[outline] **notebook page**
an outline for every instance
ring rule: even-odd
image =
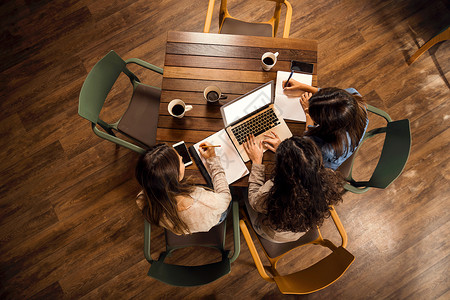
[[[241,178],[249,173],[249,171],[232,143],[224,129],[222,129],[216,133],[197,143],[194,146],[195,151],[197,152],[208,172],[210,173],[204,157],[200,154],[199,150],[199,146],[202,142],[206,141],[213,145],[221,145],[221,147],[215,147],[216,155],[220,157],[221,163],[225,171],[225,173],[228,184],[230,184]]]
[[[295,92],[294,95],[289,95],[285,93],[282,86],[282,82],[288,78],[291,72],[279,71],[277,73],[277,77],[275,93],[275,100],[274,102],[277,108],[280,112],[284,119],[306,122],[306,117],[302,107],[299,101],[302,92]],[[310,85],[312,84],[312,75],[308,74],[296,73],[294,72],[291,78],[303,83]]]

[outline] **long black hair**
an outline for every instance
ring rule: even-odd
[[[333,87],[321,89],[309,99],[309,114],[313,120],[318,126],[309,129],[306,133],[307,136],[316,136],[320,138],[334,150],[336,158],[346,153],[350,150],[355,150],[359,143],[364,132],[367,120],[367,113],[364,102],[361,97],[351,94],[344,90]],[[348,141],[347,132],[350,138],[350,142]]]
[[[314,142],[309,137],[297,137],[293,136],[280,144],[276,152],[276,160],[273,179],[274,184],[269,193],[268,200],[268,219],[272,228],[283,231],[302,232],[309,230],[314,226],[321,225],[324,219],[330,215],[329,210],[329,205],[332,205],[342,200],[341,192],[342,188],[342,181],[334,171],[325,168],[323,164],[321,152]]]

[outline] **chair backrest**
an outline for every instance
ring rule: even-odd
[[[290,26],[292,14],[292,7],[287,0],[267,0],[270,1],[276,2],[273,17],[269,20],[265,22],[259,22],[253,23],[239,20],[231,16],[227,8],[227,0],[221,0],[221,4],[219,14],[219,33],[240,34],[247,35],[270,36],[274,37],[276,34],[278,29],[281,13],[282,4],[286,5],[286,15],[283,35],[284,39],[289,37]],[[215,0],[210,0],[205,23],[204,32],[209,32],[212,19],[212,16]],[[227,18],[230,21],[224,29],[224,24]],[[267,34],[267,30],[266,25],[272,27]]]
[[[328,286],[340,278],[354,261],[354,256],[345,249],[347,242],[347,235],[337,214],[334,207],[330,206],[330,211],[332,219],[342,239],[342,244],[338,247],[328,240],[323,239],[318,229],[309,231],[297,241],[288,243],[274,243],[264,239],[255,232],[251,226],[248,216],[243,211],[244,219],[240,221],[241,229],[258,271],[262,278],[267,281],[276,283],[280,291],[284,294],[308,294],[324,288]],[[278,260],[289,252],[307,244],[318,244],[330,249],[332,253],[326,257],[309,267],[305,269],[285,275],[280,275],[276,267]],[[271,265],[272,278],[267,274],[249,232],[246,224],[248,224],[253,234],[260,243]]]
[[[79,98],[79,107],[78,111],[79,115],[95,124],[98,122],[100,112],[103,106],[108,94],[119,76],[125,69],[127,74],[132,72],[126,70],[126,62],[119,57],[115,51],[111,51],[98,62],[97,62],[88,75],[82,87]]]
[[[387,188],[402,172],[405,166],[409,156],[411,145],[411,140],[410,123],[408,119],[405,119],[397,121],[389,122],[386,127],[386,135],[381,154],[377,165],[370,179],[366,185],[371,187],[382,188]],[[355,185],[357,186],[360,184],[364,185],[364,182]]]
[[[231,272],[230,264],[238,257],[240,252],[239,217],[238,202],[233,200],[232,207],[234,248],[233,254],[230,258],[229,251],[224,249],[225,244],[226,226],[226,220],[215,226],[209,232],[202,232],[189,235],[176,235],[166,230],[165,232],[166,240],[166,251],[160,254],[158,260],[153,260],[151,256],[150,246],[151,226],[146,220],[145,223],[144,250],[145,257],[151,264],[148,274],[151,277],[168,284],[176,286],[197,286],[207,284]],[[191,247],[193,246],[212,247],[218,249],[222,255],[222,260],[218,262],[195,266],[186,266],[169,264],[164,262],[165,258],[173,251],[180,248]]]
[[[362,141],[353,155],[346,160],[338,169],[346,178],[348,182],[344,187],[347,190],[356,193],[361,193],[365,192],[372,187],[384,189],[388,187],[401,173],[405,166],[409,156],[411,145],[411,138],[410,123],[408,119],[392,121],[387,113],[379,109],[369,105],[368,110],[386,119],[387,123],[386,127],[382,127],[373,129],[366,133]],[[353,161],[359,149],[362,145],[364,141],[379,134],[385,134],[385,137],[380,157],[372,175],[368,181],[356,181],[352,176]]]

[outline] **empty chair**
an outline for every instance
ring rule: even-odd
[[[354,193],[363,193],[367,191],[372,187],[384,189],[388,187],[401,173],[405,166],[409,156],[411,145],[411,137],[410,124],[408,119],[393,121],[387,113],[370,105],[367,105],[369,111],[384,118],[388,122],[386,126],[370,130],[365,135],[358,148],[338,169],[346,178],[347,182],[344,186],[345,189]],[[385,133],[385,138],[380,157],[374,171],[369,180],[365,181],[357,181],[352,178],[353,163],[359,149],[362,145],[364,141],[379,134]]]
[[[230,273],[230,265],[239,256],[240,248],[239,215],[238,201],[232,201],[232,208],[233,227],[234,245],[234,250],[232,255],[229,254],[230,250],[225,250],[226,220],[215,226],[207,232],[200,232],[187,235],[177,235],[165,229],[166,245],[166,251],[161,253],[158,260],[153,260],[151,256],[150,244],[151,230],[151,225],[145,220],[144,255],[151,266],[148,272],[148,276],[168,284],[176,286],[195,286],[207,284],[218,279],[223,276]],[[221,252],[222,259],[218,262],[195,266],[187,266],[170,264],[163,262],[174,250],[187,247],[192,247],[194,246],[211,247],[216,249]]]
[[[133,63],[163,75],[163,69],[136,58],[129,59],[124,62],[115,51],[111,51],[98,62],[97,62],[88,75],[82,87],[79,98],[79,115],[91,122],[94,133],[100,137],[139,153],[144,153],[146,148],[155,144],[159,110],[161,89],[141,83],[139,79],[127,67],[128,64]],[[121,73],[123,73],[128,76],[133,87],[133,93],[127,109],[123,115],[117,122],[109,124],[99,118],[99,116],[108,94]],[[124,140],[116,136],[113,130],[118,131],[132,139],[135,143]],[[104,129],[104,131],[97,129],[97,124]]]
[[[227,0],[221,0],[221,3],[219,15],[219,33],[256,36],[275,37],[277,32],[280,19],[282,3],[286,6],[286,15],[283,34],[283,38],[288,38],[289,36],[290,27],[292,12],[292,8],[290,4],[287,0],[268,0],[276,2],[273,18],[265,22],[249,22],[240,20],[235,18],[230,15],[227,9]],[[209,2],[207,14],[204,28],[204,32],[209,32],[211,24],[215,0],[210,0]]]
[[[331,217],[342,239],[342,244],[338,247],[334,245],[330,240],[323,239],[319,229],[313,228],[302,236],[299,240],[287,243],[274,243],[260,236],[254,231],[246,213],[242,212],[244,217],[240,222],[240,227],[250,251],[260,276],[265,280],[276,284],[280,291],[284,294],[308,294],[327,287],[341,277],[350,266],[354,260],[354,256],[349,252],[345,248],[347,244],[347,235],[334,208],[330,206]],[[332,253],[311,266],[302,270],[291,272],[286,275],[279,275],[288,271],[279,272],[277,268],[278,261],[286,254],[308,244],[320,245],[330,249]],[[257,239],[270,263],[269,269],[271,276],[267,273],[256,248],[253,242],[252,235]]]

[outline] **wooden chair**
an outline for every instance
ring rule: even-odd
[[[136,58],[132,58],[125,61],[114,51],[110,51],[107,55],[97,62],[88,75],[82,87],[79,98],[79,107],[78,112],[80,116],[91,122],[94,133],[100,137],[141,154],[145,152],[144,148],[153,146],[156,142],[156,131],[157,127],[161,92],[160,88],[151,86],[141,83],[137,76],[130,71],[127,67],[128,64],[133,63],[150,70],[163,75],[163,69]],[[130,80],[133,87],[133,93],[127,109],[121,118],[115,123],[109,124],[99,118],[99,116],[108,94],[121,73],[124,73]],[[136,142],[135,144],[122,139],[116,136],[113,130],[117,131],[122,133]],[[98,130],[97,125],[103,128],[105,131]]]
[[[157,261],[152,259],[150,247],[151,225],[145,220],[144,253],[147,260],[151,265],[147,275],[169,285],[185,287],[204,285],[214,281],[225,275],[230,273],[231,269],[230,264],[236,260],[239,255],[240,251],[239,212],[238,202],[233,200],[232,207],[234,245],[233,255],[229,255],[229,251],[225,250],[226,220],[217,225],[207,232],[201,232],[188,235],[177,235],[165,229],[166,247],[166,251],[161,253]],[[209,247],[214,248],[220,251],[222,256],[222,260],[218,262],[195,266],[189,266],[177,265],[165,263],[165,259],[174,251],[177,249],[196,246]]]
[[[345,189],[354,193],[362,193],[366,192],[372,187],[384,189],[388,187],[401,173],[405,166],[409,156],[411,145],[411,139],[410,124],[408,119],[393,121],[387,113],[375,107],[368,105],[368,111],[384,118],[388,124],[384,127],[373,129],[366,133],[358,148],[337,170],[341,172],[348,182],[344,186]],[[365,181],[357,181],[352,177],[353,163],[357,153],[364,141],[379,134],[385,134],[385,139],[377,165],[369,180]]]
[[[219,33],[228,34],[258,36],[275,37],[277,32],[280,19],[282,3],[286,6],[286,15],[283,34],[283,38],[288,38],[289,36],[290,26],[292,14],[292,8],[290,4],[287,0],[268,0],[276,2],[273,18],[265,22],[259,22],[255,23],[243,21],[235,18],[230,15],[227,9],[227,0],[221,0],[221,3],[219,15]],[[215,0],[210,0],[209,3],[204,29],[204,33],[208,33],[210,29]]]
[[[418,59],[421,55],[432,47],[436,44],[443,41],[450,39],[450,26],[448,26],[440,32],[435,36],[428,41],[423,45],[412,55],[408,61],[408,64],[411,64]]]
[[[247,214],[241,210],[244,218],[240,220],[240,227],[250,251],[260,276],[265,280],[276,284],[282,294],[309,294],[324,288],[328,286],[340,278],[354,261],[354,256],[349,252],[345,248],[347,244],[347,235],[337,214],[334,207],[330,206],[331,217],[342,239],[342,244],[338,247],[334,245],[330,240],[323,239],[319,229],[315,228],[309,231],[298,240],[293,242],[285,243],[274,243],[265,239],[257,234],[254,230]],[[330,249],[332,253],[318,262],[308,268],[285,275],[281,275],[277,268],[278,261],[286,254],[298,248],[309,244],[320,245]],[[256,237],[270,263],[269,270],[272,276],[268,275],[259,255],[253,242],[252,236]],[[252,231],[251,235],[248,228]]]

